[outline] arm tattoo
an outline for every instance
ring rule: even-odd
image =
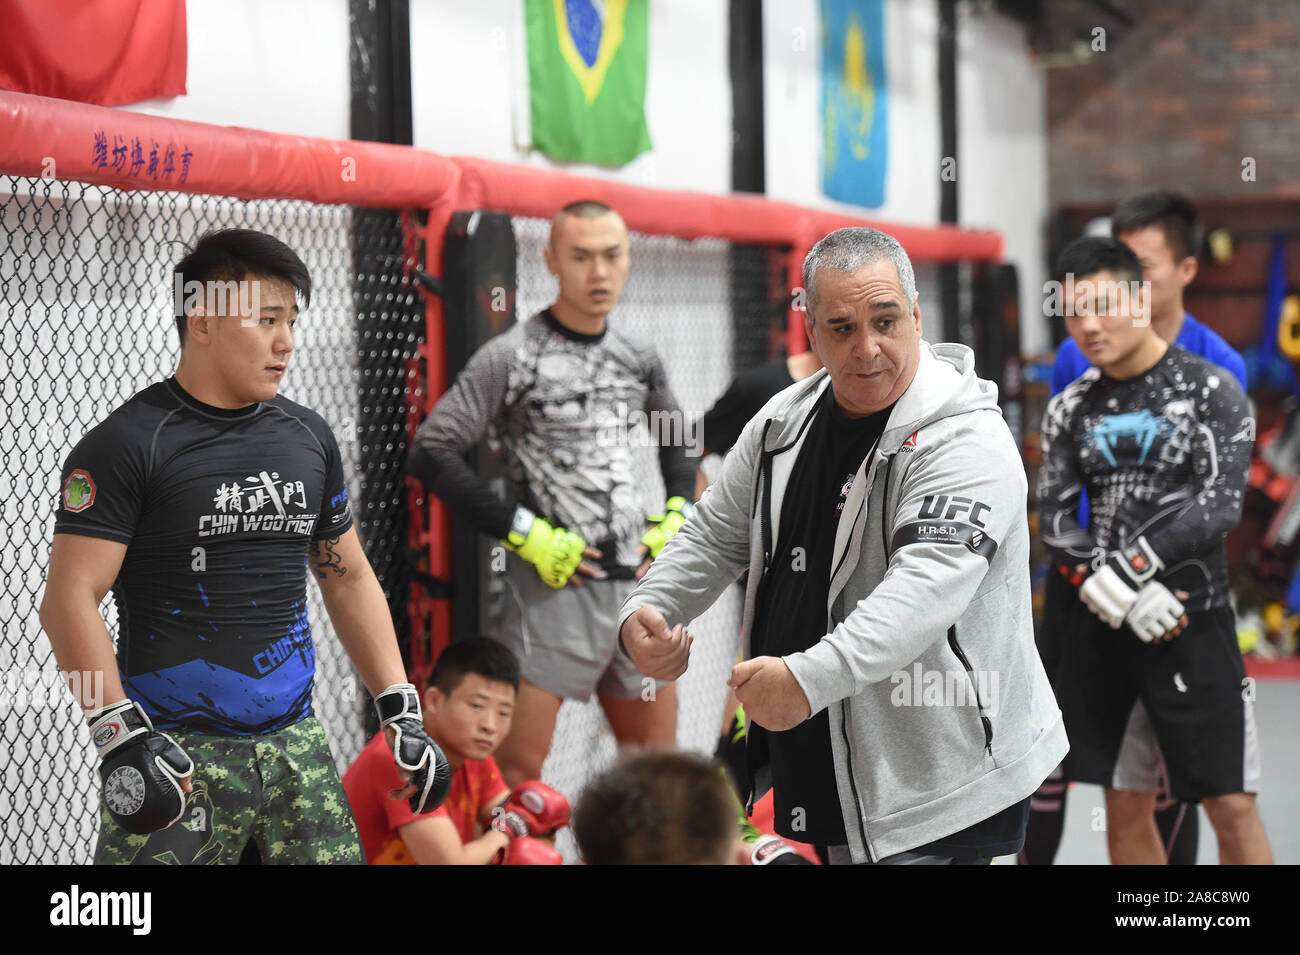
[[[318,551],[315,561],[318,579],[325,580],[330,576],[326,572],[332,570],[336,576],[341,577],[347,573],[347,568],[342,565],[341,557],[335,549],[339,542],[339,536],[322,540],[318,542],[323,551]]]

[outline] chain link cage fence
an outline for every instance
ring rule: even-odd
[[[790,284],[778,265],[780,248],[738,247],[722,239],[687,240],[632,233],[630,245],[630,270],[623,294],[610,321],[655,344],[664,363],[670,387],[690,423],[695,424],[726,389],[737,372],[773,357],[776,340],[783,336]],[[727,692],[725,682],[738,652],[743,592],[734,584],[691,626],[695,637],[690,668],[678,682],[678,746],[712,756],[719,736]],[[600,705],[594,698],[585,702],[566,700],[561,708],[549,754],[543,768],[543,779],[575,801],[588,780],[617,758],[617,745]],[[512,220],[518,248],[516,318],[523,321],[554,302],[557,284],[545,268],[542,251],[549,239],[550,220],[517,217]],[[661,510],[666,498],[655,446],[633,434],[628,437],[638,447],[642,502],[647,513]],[[561,831],[556,844],[568,863],[579,857],[569,829]],[[683,433],[688,449],[707,443],[707,435],[688,427]],[[706,477],[715,477],[721,460],[714,455],[702,461]]]
[[[43,591],[63,459],[82,436],[134,393],[173,373],[178,358],[171,271],[187,245],[208,230],[241,226],[275,234],[299,253],[313,277],[313,300],[296,327],[295,352],[281,393],[318,411],[336,432],[360,536],[383,587],[405,646],[407,580],[403,483],[406,364],[423,337],[423,302],[402,282],[402,245],[398,214],[294,201],[249,201],[174,193],[131,192],[64,181],[0,176],[0,217],[5,231],[0,251],[0,369],[6,413],[0,425],[0,475],[6,488],[0,564],[0,863],[84,863],[90,860],[97,833],[99,780],[83,714],[65,686],[37,613]],[[364,745],[369,700],[334,633],[314,584],[307,596],[318,661],[312,706],[326,731],[340,773]],[[116,640],[118,614],[110,596],[100,608]]]
[[[99,781],[83,715],[67,689],[37,615],[44,587],[62,460],[82,436],[137,391],[173,373],[178,357],[171,269],[198,236],[215,228],[246,227],[273,233],[299,252],[313,276],[313,300],[297,325],[294,357],[281,392],[321,413],[334,430],[342,453],[360,535],[383,588],[404,650],[410,642],[404,481],[406,397],[425,326],[423,301],[404,280],[402,230],[397,213],[293,201],[250,201],[176,193],[131,192],[58,180],[0,176],[0,305],[0,367],[6,414],[0,426],[0,474],[6,486],[0,575],[0,864],[89,862],[97,834]],[[784,249],[735,246],[722,239],[690,240],[633,233],[631,272],[614,320],[657,344],[673,391],[689,422],[697,422],[739,371],[781,353],[787,300],[799,277],[783,274]],[[691,668],[678,684],[678,744],[710,754],[722,724],[726,676],[737,652],[742,594],[733,586],[694,625],[696,641]],[[318,656],[313,708],[324,726],[341,773],[375,730],[370,704],[312,586],[308,586],[309,614]],[[564,703],[543,777],[575,800],[586,782],[615,758],[617,745],[596,701]],[[525,319],[554,301],[555,285],[541,258],[550,225],[546,219],[514,218],[518,248],[517,318]],[[641,469],[646,512],[661,509],[665,495],[654,449],[646,441]],[[117,609],[109,596],[100,608],[116,640]],[[578,856],[567,830],[557,844],[569,862]],[[701,460],[706,477],[715,477],[720,460]],[[688,429],[684,439],[698,447],[708,436]]]

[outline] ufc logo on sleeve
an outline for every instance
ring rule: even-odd
[[[988,504],[965,497],[944,495],[927,495],[924,499],[918,515],[922,519],[934,519],[953,520],[959,518],[964,514],[968,514],[967,519],[973,524],[981,528],[987,529],[985,524],[980,518],[981,513],[992,510]]]

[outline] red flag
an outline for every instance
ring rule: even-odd
[[[185,94],[187,55],[185,0],[0,0],[0,88],[106,106],[124,105],[152,98]]]

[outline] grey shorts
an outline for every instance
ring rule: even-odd
[[[1166,769],[1156,736],[1143,702],[1139,698],[1131,712],[1115,767],[1112,788],[1143,792],[1159,792],[1167,788]]]
[[[617,644],[618,610],[637,582],[633,580],[586,580],[581,587],[550,588],[541,580],[532,564],[511,558],[505,570],[503,612],[496,638],[516,652],[523,677],[546,691],[563,698],[589,700],[593,692],[621,699],[638,699],[651,685],[661,688],[665,685],[643,677],[629,658],[619,651]]]

